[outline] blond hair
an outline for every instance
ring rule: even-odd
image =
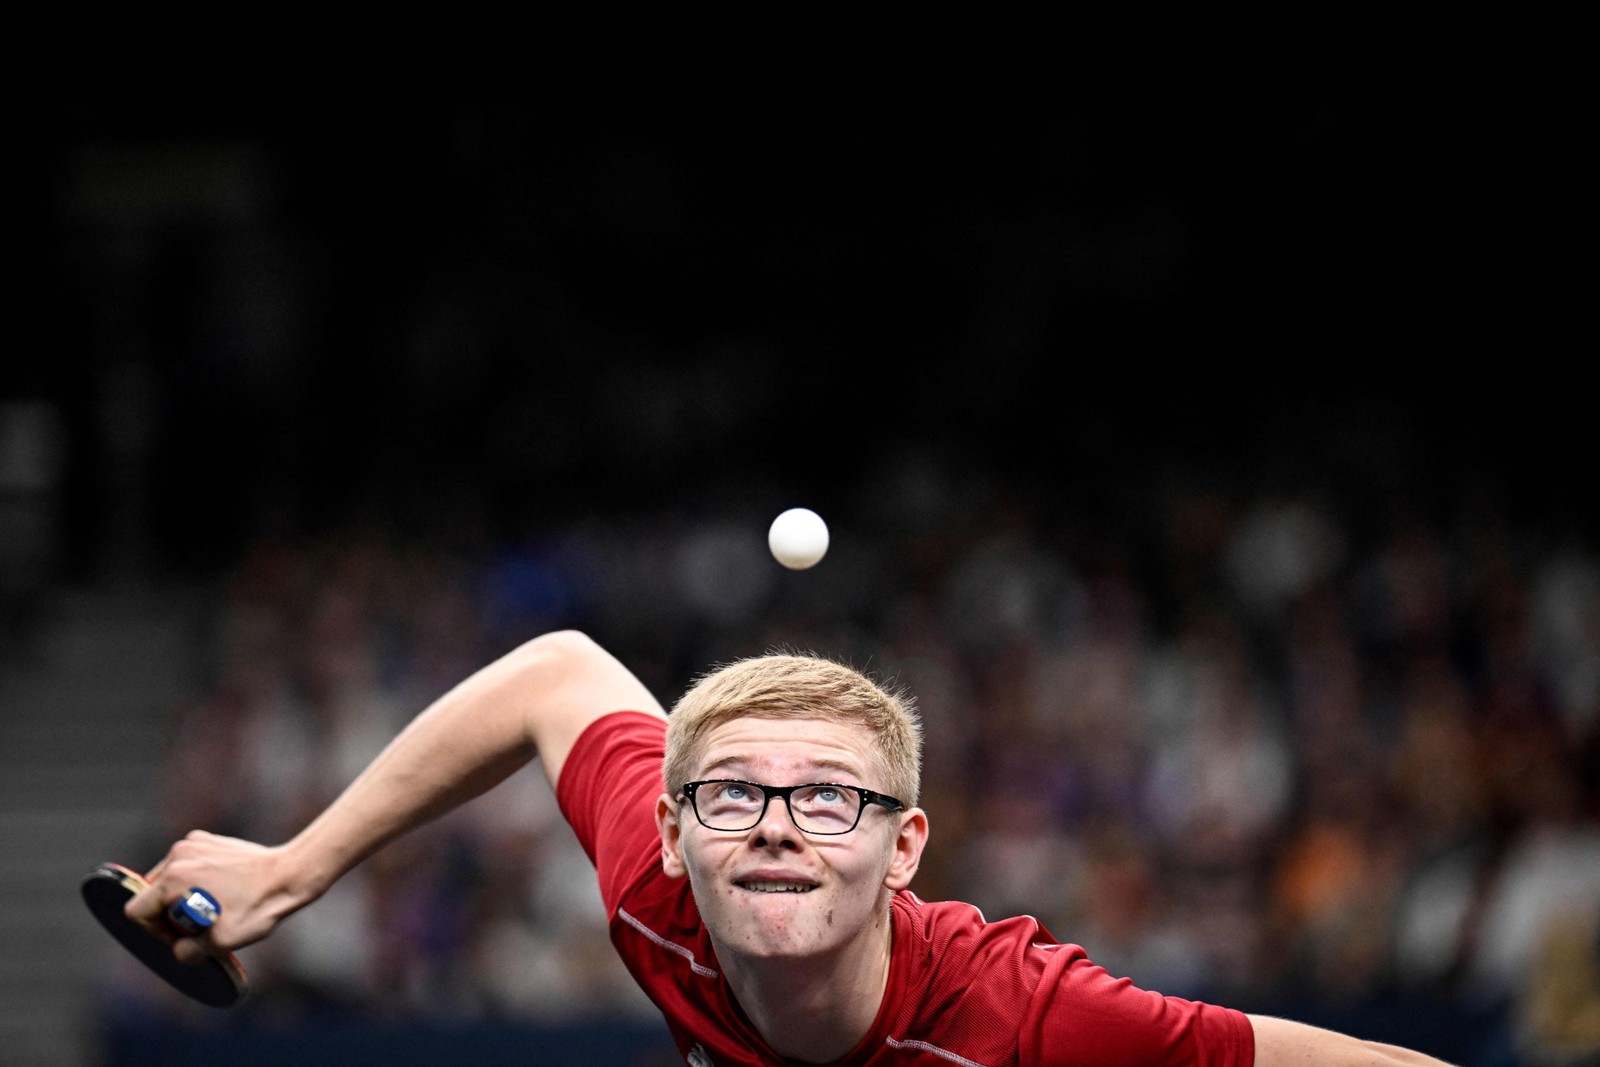
[[[882,783],[862,783],[892,795],[909,806],[916,805],[920,788],[922,728],[909,693],[884,687],[854,669],[815,654],[770,653],[733,662],[700,677],[678,700],[669,716],[663,772],[667,790],[675,796],[693,773],[699,741],[716,726],[736,718],[807,719],[862,726],[874,737],[887,779]]]

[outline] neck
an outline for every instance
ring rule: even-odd
[[[777,1053],[800,1062],[822,1064],[842,1058],[866,1036],[876,1019],[887,988],[892,939],[890,909],[886,902],[863,935],[830,953],[810,957],[773,959],[717,953],[723,972],[738,1003],[761,1036]]]

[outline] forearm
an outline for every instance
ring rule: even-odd
[[[553,786],[573,744],[590,723],[609,712],[628,709],[666,715],[643,685],[614,658],[582,634],[567,631],[539,637],[474,673],[419,714],[327,809],[288,842],[273,847],[195,830],[174,844],[148,875],[152,886],[129,902],[128,913],[139,920],[157,924],[166,906],[189,886],[203,885],[224,904],[222,917],[206,938],[182,938],[174,948],[180,958],[195,959],[205,948],[238,948],[267,936],[282,919],[320,897],[341,876],[388,842],[490,789],[538,755]]]
[[[519,684],[537,685],[526,649],[519,649],[475,673],[434,702],[405,727],[327,809],[283,847],[298,890],[310,899],[320,895],[347,871],[392,840],[493,787],[536,756],[536,744],[521,715],[517,695]]]
[[[1407,1067],[1450,1067],[1442,1061],[1430,1056],[1400,1047],[1374,1042],[1366,1042],[1367,1047],[1380,1058],[1375,1062],[1386,1066],[1392,1064]]]
[[[629,707],[660,713],[653,699],[621,665],[582,634],[563,632],[538,637],[474,673],[421,712],[320,816],[281,848],[287,877],[300,906],[317,897],[350,869],[394,839],[491,789],[540,754],[552,784],[571,744],[587,724],[604,713]]]
[[[1451,1067],[1442,1061],[1430,1056],[1395,1046],[1362,1040],[1332,1031],[1278,1018],[1252,1015],[1251,1020],[1256,1045],[1255,1067]]]

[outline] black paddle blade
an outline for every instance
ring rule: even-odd
[[[248,980],[242,967],[232,955],[211,957],[193,966],[179,962],[173,954],[171,945],[178,935],[176,931],[166,936],[127,917],[123,911],[127,901],[146,886],[144,879],[134,872],[115,863],[104,863],[95,868],[82,880],[81,893],[90,912],[131,954],[178,991],[204,1004],[215,1007],[231,1007],[248,992]]]

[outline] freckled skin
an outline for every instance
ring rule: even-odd
[[[687,878],[731,993],[773,1047],[794,1058],[823,1063],[845,1054],[870,1028],[887,983],[890,953],[889,898],[912,882],[927,836],[927,820],[920,808],[896,813],[871,805],[854,831],[838,836],[805,836],[795,827],[784,804],[774,801],[756,826],[744,832],[708,831],[677,797],[664,794],[656,802],[665,874]],[[882,790],[887,777],[871,736],[863,727],[813,720],[735,719],[715,728],[700,742],[691,779],[735,778],[778,787],[824,781]],[[739,885],[787,882],[808,886],[805,892],[765,892]]]
[[[748,831],[732,833],[707,830],[677,798],[664,798],[658,805],[667,873],[687,876],[719,952],[763,958],[793,957],[848,950],[852,941],[879,936],[878,912],[887,908],[891,876],[901,815],[870,806],[855,831],[835,837],[807,837],[794,827],[782,802],[771,803],[760,824]],[[736,719],[714,728],[700,745],[695,777],[733,777],[779,786],[824,780],[881,789],[886,776],[870,735],[863,727],[806,720]],[[804,893],[754,893],[733,884],[752,871],[791,876],[815,887]]]

